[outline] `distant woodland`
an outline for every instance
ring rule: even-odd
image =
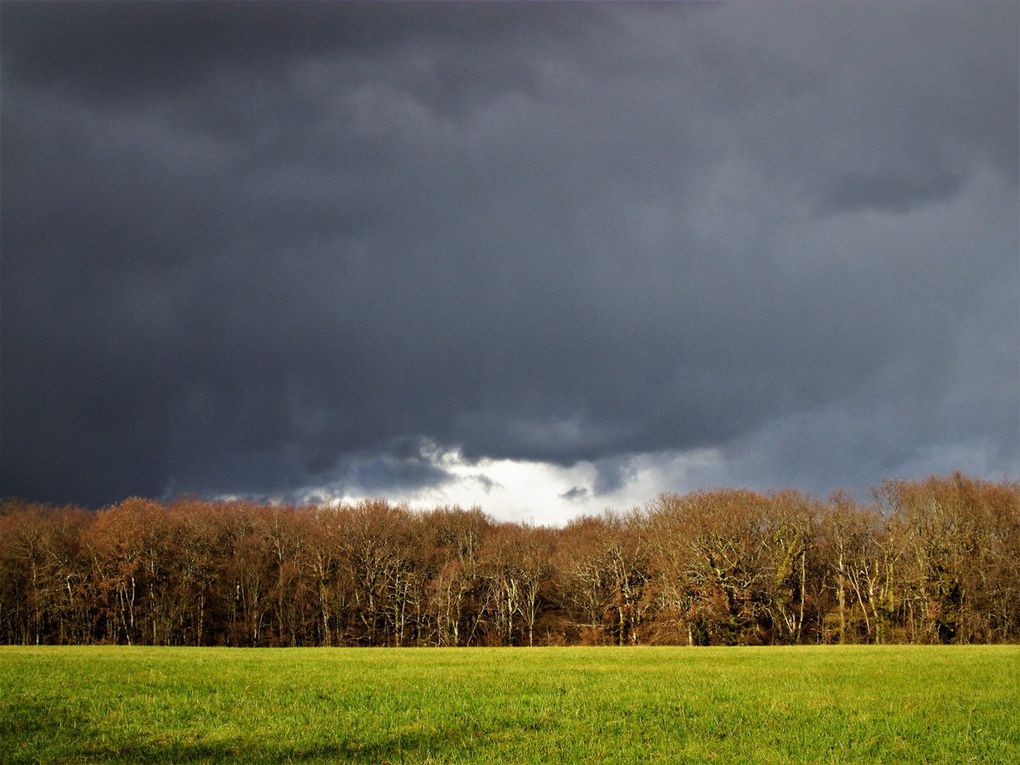
[[[440,508],[422,512],[376,500],[337,507],[286,507],[182,498],[169,503],[133,498],[98,511],[6,500],[0,503],[0,643],[276,646],[466,646],[576,644],[970,643],[1020,641],[1020,483],[993,483],[956,475],[917,481],[888,480],[865,503],[838,492],[824,502],[793,491],[764,494],[736,489],[661,496],[640,509],[579,519],[560,529],[493,521],[478,509]]]

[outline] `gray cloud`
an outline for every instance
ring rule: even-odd
[[[904,213],[916,207],[944,200],[956,195],[961,190],[964,178],[950,174],[915,178],[901,177],[893,173],[881,175],[848,175],[835,182],[820,201],[819,212],[846,213],[872,210]]]
[[[569,6],[122,4],[4,5],[2,147],[2,493],[95,503],[167,490],[283,494],[329,485],[377,492],[450,480],[421,444],[457,447],[467,457],[595,463],[598,494],[629,481],[629,454],[712,447],[729,455],[734,480],[767,481],[781,475],[807,487],[870,482],[904,466],[942,465],[924,454],[969,454],[989,472],[1016,467],[1018,448],[1017,96],[1016,4],[885,5]]]
[[[583,487],[575,486],[559,495],[560,498],[569,501],[575,501],[587,499],[589,495],[589,490]]]
[[[596,476],[593,486],[593,494],[598,495],[608,494],[618,490],[632,481],[636,478],[637,472],[632,460],[627,455],[597,459],[593,463],[596,470]]]

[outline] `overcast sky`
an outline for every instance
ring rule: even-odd
[[[581,512],[640,504],[659,493],[714,486],[795,487],[814,493],[957,469],[988,478],[1020,478],[1020,259],[1018,255],[1018,3],[871,3],[399,5],[3,3],[2,10],[2,378],[2,494],[97,506],[131,495],[237,495],[298,501],[379,495],[410,502],[478,504],[499,517],[556,523]]]

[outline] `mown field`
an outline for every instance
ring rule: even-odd
[[[929,647],[428,649],[247,649],[79,647],[0,647],[0,762],[113,761],[375,762],[703,762],[1020,762],[1020,646]]]

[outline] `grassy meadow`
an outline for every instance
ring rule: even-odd
[[[704,762],[1020,762],[1020,646],[921,647],[854,647],[764,648],[318,649],[127,648],[123,647],[0,647],[0,762],[198,762],[235,760],[247,762]]]

